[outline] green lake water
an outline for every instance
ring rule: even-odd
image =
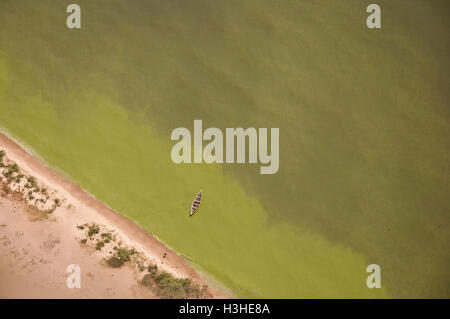
[[[450,297],[450,166],[450,124],[449,61],[450,51],[449,1],[376,1],[382,7],[382,29],[370,30],[365,26],[367,1],[274,1],[225,1],[77,0],[82,10],[82,30],[71,30],[66,27],[66,1],[1,0],[0,5],[0,127],[37,153],[46,163],[65,174],[97,198],[145,228],[240,297],[295,298],[323,298]],[[205,127],[280,127],[280,171],[275,175],[259,175],[259,164],[174,164],[171,160],[170,132],[177,127],[193,128],[193,120],[202,118]],[[380,265],[382,289],[366,288],[366,266],[373,263]],[[189,206],[200,188],[205,190],[201,208],[194,218],[188,218]]]

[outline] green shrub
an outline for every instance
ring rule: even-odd
[[[153,278],[156,275],[158,268],[156,264],[154,265],[149,265],[148,267],[148,271]]]
[[[160,297],[165,298],[183,298],[192,297],[193,291],[195,289],[192,284],[192,280],[189,278],[185,278],[179,279],[175,278],[170,274],[166,272],[163,272],[154,277],[154,281],[156,285],[157,289],[157,293]]]
[[[12,173],[16,173],[19,172],[19,166],[15,163],[10,165],[9,165],[8,169],[9,167],[9,169]]]
[[[22,174],[18,174],[15,178],[15,182],[18,183],[20,183],[22,178],[25,176]]]
[[[158,296],[162,298],[200,298],[207,295],[206,290],[206,286],[202,288],[192,282],[191,278],[175,278],[170,274],[166,272],[162,272],[158,273],[157,266],[155,265],[150,265],[148,268],[149,273],[144,276],[141,282],[144,286],[151,288],[155,293]]]
[[[88,235],[90,238],[96,234],[98,234],[100,230],[99,226],[94,223],[95,224],[89,225],[88,226]]]
[[[137,263],[140,273],[141,272],[145,270],[145,266],[141,263]]]
[[[96,250],[101,250],[105,245],[106,244],[102,241],[98,241],[96,245]]]
[[[109,242],[114,239],[113,238],[113,237],[111,233],[105,232],[101,234],[101,236],[105,241],[108,240],[108,242]]]
[[[145,274],[141,282],[144,286],[151,288],[152,288],[153,284],[153,281],[150,274]]]
[[[114,268],[118,268],[122,266],[125,263],[130,261],[132,255],[136,254],[136,252],[134,248],[130,249],[125,248],[116,246],[115,248],[114,246],[115,253],[111,256],[106,259],[106,263],[111,267]]]
[[[11,170],[7,170],[3,172],[3,176],[6,178],[8,178],[12,177],[12,173],[13,174]]]
[[[35,188],[37,186],[37,182],[35,177],[31,176],[27,178],[27,180],[30,186],[26,188]]]

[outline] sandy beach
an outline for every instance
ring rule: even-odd
[[[161,242],[149,233],[93,197],[46,166],[5,135],[0,134],[0,151],[4,152],[2,173],[15,163],[21,169],[16,173],[16,183],[6,180],[5,174],[1,175],[0,222],[0,298],[159,298],[158,293],[141,284],[149,265],[156,265],[159,272],[169,273],[175,278],[190,278],[193,284],[203,289],[205,298],[220,298],[220,294],[209,287],[194,269],[188,265],[184,258],[169,249]],[[104,261],[115,252],[116,247],[126,247],[137,252],[133,257],[131,262],[126,262],[122,267],[112,268]],[[70,264],[79,265],[81,272],[81,288],[68,288],[66,282],[70,273],[65,271]],[[30,182],[40,191],[34,193],[28,191]],[[94,235],[88,236],[94,225],[97,229]]]

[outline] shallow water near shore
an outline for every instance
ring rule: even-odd
[[[259,1],[228,1],[220,4],[203,1],[132,1],[78,1],[83,13],[82,30],[70,30],[65,27],[65,6],[51,1],[8,1],[0,3],[0,125],[38,153],[49,165],[61,170],[93,195],[149,231],[243,297],[330,298],[449,297],[450,257],[446,246],[450,238],[449,220],[450,103],[448,91],[449,43],[445,30],[450,26],[444,14],[446,1],[378,1],[383,9],[383,29],[375,31],[365,28],[365,5],[358,1]],[[172,164],[170,131],[178,126],[193,129],[193,120],[202,118],[204,127],[280,127],[280,171],[274,175],[259,175],[259,165]],[[366,288],[366,267],[373,262],[382,268],[382,289]],[[189,219],[189,206],[200,188],[205,192],[199,213]]]

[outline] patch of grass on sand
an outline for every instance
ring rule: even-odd
[[[101,251],[105,246],[105,245],[110,243],[116,240],[116,238],[111,232],[104,229],[104,226],[98,225],[94,223],[90,224],[86,223],[81,225],[77,225],[77,228],[81,230],[85,230],[86,237],[80,242],[83,244],[90,242],[94,242],[95,249]]]
[[[25,208],[25,212],[30,222],[31,221],[32,222],[44,220],[48,219],[48,215],[47,212],[41,210],[34,206],[28,205],[26,205]]]
[[[169,273],[163,271],[159,273],[156,265],[152,265],[148,267],[149,273],[144,276],[141,282],[144,286],[149,288],[158,296],[162,298],[174,298],[178,299],[191,298],[200,298],[208,296],[207,290],[207,286],[200,287],[200,286],[192,282],[192,279],[188,278],[175,278]]]
[[[100,250],[105,246],[105,242],[102,241],[98,241],[96,244],[96,250]]]
[[[91,238],[95,235],[99,233],[100,229],[99,226],[94,223],[95,224],[89,225],[88,226],[88,234],[87,234],[89,238]]]
[[[115,253],[111,256],[106,259],[107,266],[108,265],[113,268],[118,268],[120,267],[127,262],[131,261],[131,256],[135,255],[137,253],[135,249],[133,248],[130,249],[122,247],[114,246]]]

